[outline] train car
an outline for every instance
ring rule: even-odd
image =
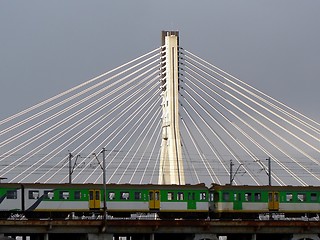
[[[208,205],[209,193],[208,188],[203,184],[196,185],[155,185],[158,187],[160,195],[160,201],[154,203],[158,212],[160,217],[165,218],[204,218],[208,216],[209,203]]]
[[[208,215],[208,189],[204,184],[194,185],[155,185],[149,184],[145,185],[123,184],[108,184],[107,186],[106,203],[108,214],[113,216],[128,217],[133,213],[157,213],[162,218],[175,218],[179,217],[188,218],[200,217]],[[89,189],[89,210],[100,209],[103,207],[103,193],[101,185],[96,185],[96,189]]]
[[[22,198],[23,200],[23,191],[20,184],[12,184],[0,183],[0,217],[7,217],[11,214],[9,213],[15,211],[20,211],[24,210],[23,203]]]
[[[24,193],[24,197],[23,201],[25,206],[25,213],[27,218],[63,218],[67,216],[70,212],[81,212],[84,214],[90,210],[90,204],[89,206],[90,198],[89,193],[90,189],[95,189],[97,185],[91,184],[38,184],[23,184]]]
[[[104,207],[103,184],[0,184],[0,210],[6,217],[9,212],[18,211],[23,211],[27,218],[64,218],[71,212],[84,215],[94,212],[101,214]],[[161,217],[172,218],[182,217],[185,218],[208,216],[208,189],[204,184],[194,185],[156,185],[148,184],[144,185],[124,184],[108,184],[106,194],[106,205],[108,214],[117,217],[128,217],[134,213],[158,213]]]
[[[253,219],[258,219],[259,214],[274,213],[279,213],[283,214],[287,217],[300,217],[306,215],[310,217],[320,214],[320,187],[315,187],[311,186],[307,187],[291,186],[243,186],[219,185],[213,184],[209,191],[213,196],[213,200],[210,204],[210,211],[214,218],[239,218],[244,219],[248,218]]]

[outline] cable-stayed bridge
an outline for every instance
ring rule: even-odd
[[[166,103],[163,96],[165,86],[163,80],[164,54],[168,50],[164,45],[137,58],[44,101],[12,116],[0,121],[0,177],[6,177],[8,182],[18,182],[65,183],[69,181],[69,165],[71,166],[72,182],[79,183],[101,183],[103,174],[101,169],[102,149],[105,149],[107,179],[107,183],[158,183],[161,162],[161,141],[163,137],[163,121],[165,117],[162,108]],[[230,182],[231,165],[235,171],[231,173],[233,184],[267,185],[269,170],[267,158],[271,159],[273,185],[319,185],[320,181],[319,159],[320,145],[320,124],[226,72],[188,50],[179,47],[178,56],[179,78],[179,90],[178,95],[181,150],[186,183],[196,183],[203,182],[208,185],[213,182],[223,184]]]

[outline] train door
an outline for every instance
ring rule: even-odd
[[[100,209],[100,190],[89,190],[89,208],[92,209]]]
[[[191,209],[193,210],[196,209],[196,198],[195,194],[197,193],[194,192],[188,192],[188,197],[187,208],[188,210]],[[201,193],[201,196],[199,197],[204,198],[200,200],[202,200],[206,198],[205,193]]]
[[[234,197],[233,195],[234,199],[233,206],[233,210],[242,210],[242,204],[241,193],[234,193]]]
[[[149,209],[153,209],[154,211],[154,209],[159,210],[160,208],[160,191],[158,190],[150,190],[149,193]]]
[[[268,195],[268,205],[269,211],[278,211],[279,209],[279,193],[277,192],[269,192]]]

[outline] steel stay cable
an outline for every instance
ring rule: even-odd
[[[193,162],[192,164],[191,158],[188,151],[188,148],[184,148],[183,150],[187,153],[184,155],[188,155],[189,159],[189,162],[187,157],[184,158],[185,161],[188,165],[188,169],[190,173],[191,178],[193,179],[192,172],[193,172],[196,178],[197,179],[197,183],[200,183],[201,182],[198,174],[195,168]],[[184,139],[183,135],[182,137],[181,135],[181,141],[183,146],[186,146]],[[190,171],[192,170],[190,169],[192,168],[193,171]],[[190,168],[190,166],[191,164],[191,168]]]
[[[223,104],[215,98],[210,95],[194,83],[193,81],[189,80],[190,83],[196,87],[212,100],[217,103],[227,111],[231,113],[232,115],[236,117],[241,121],[248,127],[256,132],[255,128],[246,122],[236,114]],[[205,102],[212,108],[217,112],[231,124],[238,127],[237,124],[236,124],[232,122],[220,111],[209,103],[210,102]],[[210,89],[213,93],[217,95],[228,103],[228,102],[225,98],[215,91],[211,89]],[[208,89],[208,86],[203,83],[197,79],[195,77],[194,79],[198,82],[202,84]],[[277,176],[274,176],[276,181],[280,180],[281,181]],[[263,136],[263,134],[258,132],[259,134]],[[190,86],[189,88],[193,90],[192,86],[191,88]],[[267,154],[267,156],[270,156],[270,154]],[[186,85],[188,86],[187,82]],[[254,158],[253,158],[254,160],[256,159]],[[264,168],[266,167],[264,166],[263,166]],[[186,78],[188,79],[187,76]],[[240,127],[239,128],[242,130]]]
[[[207,75],[211,78],[216,80],[233,91],[245,98],[254,103],[265,110],[266,110],[284,120],[284,119],[277,114],[276,114],[272,111],[244,94],[230,86],[220,81],[219,79],[204,71],[200,68],[196,66],[189,62],[190,64],[191,65],[206,75]],[[312,148],[320,153],[320,149],[318,149],[306,141],[290,131],[267,116],[254,108],[250,106],[250,110],[251,109],[275,125],[296,138],[297,139],[311,148]],[[249,105],[250,104],[246,104],[238,98],[233,95],[226,90],[223,90],[224,92],[243,104],[248,107]],[[308,133],[303,130],[304,133],[307,133],[308,135],[316,140],[320,140],[318,138]],[[299,128],[295,125],[292,126],[294,126],[300,130],[302,130],[303,129]],[[191,68],[187,67],[188,68],[191,70]]]
[[[123,103],[117,107],[112,108],[114,109],[115,110],[110,110],[107,114],[101,116],[95,120],[79,132],[75,135],[72,137],[75,138],[72,142],[73,143],[98,124],[104,120],[109,116],[111,115],[113,111],[116,110],[126,103]],[[124,95],[128,92],[132,90],[135,86],[133,86],[131,87],[120,94],[115,98],[112,99],[112,101],[105,104],[99,108],[93,113],[95,114],[90,114],[90,117],[92,117],[98,113],[113,102]],[[94,135],[91,135],[91,136],[81,143],[74,151],[78,151],[76,150],[82,147],[81,146],[91,139]],[[61,161],[57,163],[55,167],[62,163],[61,162]],[[66,166],[64,165],[62,166],[61,166],[60,170]],[[139,84],[144,82],[145,81],[141,81]],[[51,170],[51,169],[47,172],[49,173]],[[40,181],[41,178],[37,180]],[[79,135],[77,138],[76,135]],[[89,146],[90,142],[89,144],[86,146]],[[51,175],[52,177],[55,175]],[[144,79],[147,80],[148,78]]]
[[[116,116],[116,117],[112,124],[116,124],[118,120],[120,120],[124,114],[134,107],[139,102],[150,92],[154,89],[155,89],[156,84],[150,89],[148,89],[148,91],[143,93],[143,94],[130,103],[128,107],[126,107],[126,112],[122,112],[120,115]],[[114,135],[112,134],[116,133],[111,140],[107,141],[110,142],[112,142],[120,133],[123,129],[129,125],[133,118],[134,117],[137,115],[138,111],[143,105],[139,105],[141,106],[137,109],[136,109],[134,114],[132,118],[126,118],[109,136]],[[147,88],[150,83],[148,84],[142,88],[139,89],[139,92],[143,92],[145,88]],[[109,154],[105,157],[108,158],[111,153],[116,149],[114,148],[112,149],[111,149]],[[86,181],[92,176],[94,172],[93,171],[88,177]],[[156,77],[152,80],[154,80],[158,77]],[[102,145],[103,145],[103,143],[99,144]],[[108,167],[109,165],[105,166]],[[93,170],[96,171],[97,169]],[[99,136],[101,135],[100,133]],[[107,138],[105,141],[106,142]]]
[[[133,143],[131,147],[127,152],[123,159],[125,159],[129,154],[135,145],[136,145],[139,139],[140,143],[135,152],[132,156],[124,171],[120,177],[118,181],[118,183],[120,183],[123,177],[132,163],[133,160],[136,156],[138,151],[141,147],[145,140],[151,128],[149,127],[148,127],[152,120],[152,116],[147,123],[145,125],[144,130],[140,132],[140,134],[136,137],[136,141]],[[144,119],[148,119],[147,118],[151,113],[153,113],[154,108],[160,104],[154,104],[152,108],[147,109],[148,115],[147,113]],[[129,184],[132,180],[132,179],[136,172],[137,168],[140,165],[138,164],[137,163],[136,168],[131,177],[129,181]],[[155,115],[157,114],[153,114],[153,124],[155,121]],[[158,115],[160,111],[160,107],[156,112],[158,112],[157,116]],[[144,136],[143,138],[140,142],[140,139],[143,134]],[[147,133],[145,133],[143,132],[147,129],[148,129]],[[160,99],[158,99],[157,103],[158,103]],[[141,123],[142,125],[142,120]],[[131,136],[130,139],[132,136],[131,134]],[[145,149],[146,151],[146,146]],[[141,162],[141,157],[140,160]]]
[[[92,106],[91,105],[90,103],[88,106],[78,111],[78,114],[74,114],[73,116],[68,119],[64,119],[57,123],[47,128],[45,132],[47,133],[66,122],[71,118],[73,118],[79,114],[83,111]],[[24,143],[26,143],[24,147],[30,144],[41,137],[42,136],[41,133],[39,133],[31,138],[31,139],[26,140]],[[56,139],[57,141],[57,135],[48,140],[36,148],[38,148],[42,145],[46,144],[46,143],[51,141],[52,139]],[[100,101],[109,96],[111,94],[107,94],[100,98],[100,100]],[[21,144],[12,149],[11,151],[15,150],[15,149],[23,144],[22,142]],[[1,160],[1,161],[5,159],[7,157],[3,157]],[[72,125],[68,127],[72,127],[74,125]],[[0,172],[4,170],[6,169],[2,169]],[[18,158],[15,162],[19,160]],[[121,85],[120,90],[122,87]],[[151,74],[154,75],[154,74],[155,73]],[[125,83],[124,86],[126,85]],[[34,148],[33,151],[35,150]],[[27,160],[26,158],[25,161]],[[98,100],[95,101],[98,101],[99,99]]]
[[[148,111],[145,111],[140,118],[136,121],[128,132],[121,138],[116,146],[125,139],[129,132],[133,129],[134,129],[133,133],[135,133],[141,125],[142,123],[142,121],[139,120],[146,115],[148,115],[147,113]],[[111,173],[110,179],[112,179],[112,178],[116,172],[122,164],[125,158],[125,156],[120,163],[118,165],[116,169],[112,175]],[[126,139],[126,140],[120,149],[120,152],[126,144],[131,138],[133,134],[131,134],[131,137]],[[144,103],[145,107],[150,101],[153,98],[158,94],[156,93],[148,101]],[[114,157],[113,157],[108,165],[109,165],[114,161],[118,154],[117,152]],[[128,151],[126,155],[126,157],[128,153],[132,148],[134,146],[131,146],[131,147]],[[143,109],[144,108],[140,108],[139,112],[136,113],[138,113],[142,111]],[[138,125],[136,124],[140,121],[140,122]],[[155,107],[154,105],[151,109]],[[148,110],[151,108],[149,106]]]
[[[221,137],[216,131],[212,129],[212,128],[207,122],[201,115],[201,114],[192,107],[193,109],[198,115],[202,121],[218,139],[238,163],[241,164],[241,162],[238,156],[236,156],[236,155],[231,148]],[[196,103],[197,103],[200,108],[220,127],[224,132],[228,134],[231,139],[237,143],[238,143],[234,136],[219,122],[215,117],[211,115],[209,111],[205,108],[195,99],[187,92],[189,91],[185,91],[188,96]],[[256,184],[259,185],[259,184],[256,179],[252,176],[251,172],[244,166],[243,167],[244,169],[249,175]],[[222,165],[222,166],[226,167],[223,165]]]
[[[157,56],[159,55],[157,54],[129,68],[128,68],[121,72],[112,76],[109,78],[94,85],[60,102],[50,107],[48,107],[44,110],[25,119],[4,130],[0,131],[0,135],[1,135],[18,127],[28,122],[33,119],[42,115],[47,112],[48,112],[77,97],[103,84],[124,73],[148,61]],[[125,64],[112,70],[107,72],[106,74],[102,74],[88,81],[73,88],[72,87],[73,90],[71,91],[68,90],[36,105],[34,106],[38,106],[34,108],[32,107],[24,111],[28,112],[35,109],[36,108],[54,100],[58,98],[57,96],[63,96],[71,92],[76,89],[77,89],[86,85],[87,84],[97,80],[98,79],[106,75],[117,70],[121,67],[128,65],[126,64]],[[24,114],[25,113],[21,114],[16,114],[14,118]],[[1,125],[3,121],[6,121],[4,119],[0,124]],[[140,59],[142,57],[140,57],[136,59]],[[155,50],[151,51],[154,52]],[[132,62],[131,60],[129,63]]]
[[[104,130],[100,129],[100,132],[96,132],[96,136],[89,142],[85,148],[87,148],[89,145],[90,144],[101,136],[107,129],[112,127],[115,123],[135,105],[141,98],[147,94],[147,93],[141,95],[133,101],[131,103],[130,101],[134,96],[138,94],[145,88],[149,86],[157,77],[155,77],[148,83],[143,86],[143,88],[138,88],[134,95],[131,95],[131,97],[125,99],[117,108],[117,109],[128,102],[129,102],[128,106],[126,106],[124,110],[123,110],[116,116],[110,121],[108,127],[104,127],[106,128]],[[121,127],[121,125],[119,125],[106,139],[105,141],[107,141],[109,137]],[[88,154],[87,158],[97,151],[98,151],[98,147],[95,148],[95,149],[90,152],[90,154]],[[79,172],[76,176],[77,178],[85,169],[85,168]],[[93,160],[92,159],[89,163],[91,164]],[[75,149],[76,151],[79,147]],[[147,79],[146,77],[145,81]]]
[[[67,140],[70,141],[73,139],[73,141],[67,145],[56,154],[58,154],[66,148],[71,144],[81,137],[87,132],[98,124],[104,119],[108,116],[103,116],[93,121],[88,125],[80,131]],[[115,101],[127,92],[131,90],[132,87],[130,87],[130,88],[118,95],[117,96],[116,98],[113,98],[111,102],[108,102],[101,106],[90,114],[84,117],[88,119],[83,120],[85,121],[89,119],[90,118],[91,118],[102,110],[107,106],[109,105],[114,101]],[[35,171],[41,167],[41,166],[35,169],[26,176],[25,177],[25,178],[32,174]],[[125,85],[119,86],[117,91],[118,91],[124,87],[128,83],[129,85],[129,82],[128,81]],[[51,156],[53,157],[47,159],[43,164],[45,164],[53,158],[55,156]],[[111,93],[110,93],[106,95],[103,98],[107,97],[107,95],[111,95]],[[87,141],[87,140],[83,142],[82,143],[79,147]],[[60,161],[61,162],[57,163],[55,167],[62,162]],[[75,126],[76,127],[80,125],[80,123]],[[61,170],[64,166],[64,165],[59,169]],[[155,74],[150,74],[149,77],[151,76]],[[42,159],[38,160],[41,161]],[[148,77],[146,78],[147,80],[148,78]],[[79,119],[78,123],[80,121]],[[62,145],[58,146],[61,147],[61,146]],[[65,141],[64,144],[66,143]],[[54,176],[53,174],[52,177]]]
[[[113,123],[114,124],[127,112],[134,107],[137,102],[138,102],[151,91],[154,87],[151,89],[150,89],[142,94],[128,105],[126,108],[126,112],[123,111],[118,115],[114,118]],[[126,126],[119,125],[108,137],[105,141],[107,141],[109,137],[110,136],[117,132],[117,134],[113,136],[113,139],[119,134],[121,130],[119,132],[118,129],[122,128],[122,129]],[[106,130],[105,128],[105,130],[100,132],[96,137],[97,138],[103,134]],[[91,155],[98,150],[98,147],[97,147],[88,155]],[[139,92],[149,85],[150,84],[146,84],[144,87],[138,90]],[[84,169],[78,173],[76,177],[77,177],[81,174]],[[109,158],[108,157],[113,150],[114,152],[114,149],[112,149],[108,155],[105,157]],[[156,76],[152,81],[158,78]],[[88,163],[90,163],[94,160],[92,160]],[[111,128],[111,124],[109,127]],[[112,138],[111,140],[108,141],[112,141]],[[127,118],[126,120],[128,120]],[[99,156],[98,154],[97,156]]]
[[[248,84],[241,80],[228,73],[217,67],[213,65],[199,57],[192,53],[186,50],[183,51],[185,51],[189,54],[204,62],[210,66],[215,68],[216,69],[217,69],[228,76],[245,85],[261,94],[266,97],[281,105],[295,113],[303,117],[309,121],[314,123],[315,124],[320,126],[320,123],[317,122],[311,119],[299,112],[293,109],[281,102],[262,92]],[[318,129],[317,129],[318,131],[320,130]]]
[[[33,130],[59,116],[77,106],[81,104],[99,94],[105,91],[113,86],[117,84],[140,71],[145,68],[150,66],[150,65],[155,63],[158,60],[156,60],[135,71],[118,80],[118,81],[101,89],[86,97],[66,108],[54,114],[38,123],[15,135],[11,137],[5,141],[1,143],[0,142],[0,147],[2,147],[16,139],[22,136],[23,136]],[[143,73],[144,74],[152,70],[150,68],[149,70]]]
[[[145,177],[146,173],[149,168],[149,166],[155,151],[155,147],[157,146],[157,141],[154,141],[154,143],[148,159],[147,162],[145,169],[141,177],[139,184],[142,184],[143,180]],[[159,120],[157,127],[156,127],[154,132],[152,136],[157,133],[157,137],[154,139],[160,139],[161,129],[161,123]],[[157,158],[156,157],[156,162],[154,164],[154,168],[157,165],[159,154]],[[154,170],[153,173],[151,174],[151,178],[152,180],[153,176]],[[149,184],[150,183],[153,181],[151,180],[149,180]]]
[[[222,161],[221,157],[220,156],[217,152],[216,149],[214,149],[210,142],[210,141],[207,140],[207,137],[203,137],[207,143],[207,144],[212,152],[213,152],[214,156],[218,159],[220,163],[223,167],[226,172],[228,172],[227,168],[225,166]],[[187,111],[184,107],[183,105],[183,109],[186,111]],[[190,104],[191,103],[187,102],[188,104],[189,106]],[[220,182],[219,178],[218,180],[217,178],[218,182]],[[201,131],[201,135],[203,134]],[[187,100],[186,98],[185,101],[187,101]],[[211,165],[210,166],[211,168]]]
[[[218,133],[212,129],[208,123],[201,117],[202,120],[205,124],[218,139],[228,151],[235,159],[236,160],[237,160],[239,164],[241,163],[237,156],[235,154],[231,149],[231,147],[226,144]],[[200,103],[193,98],[191,94],[188,93],[188,91],[185,91],[188,95],[194,102],[198,103],[198,105],[202,110],[206,112],[209,117],[215,122],[216,122],[218,126],[226,132],[231,138],[233,138],[231,134],[231,136],[229,135],[227,130],[224,130],[225,129],[223,125],[214,117],[210,114],[210,112],[205,109]],[[197,79],[192,76],[193,75],[189,75],[195,79]],[[197,111],[198,116],[201,116]]]
[[[221,183],[220,182],[220,181],[217,177],[215,173],[212,168],[207,159],[204,160],[202,155],[204,155],[203,152],[204,151],[201,151],[201,160],[206,169],[209,174],[212,181],[213,182]],[[212,150],[211,146],[207,139],[207,138],[204,133],[200,130],[194,119],[184,106],[182,104],[182,107],[188,117],[191,121],[194,127],[195,127],[211,150]],[[200,149],[200,146],[196,148],[196,150]],[[188,130],[190,133],[192,135],[189,129]],[[198,156],[200,153],[200,152],[198,152]],[[185,100],[188,102],[186,99]],[[213,180],[215,179],[216,181]],[[210,171],[209,169],[210,167]],[[213,175],[215,176],[212,176]]]
[[[156,167],[160,165],[158,162],[160,161],[160,153],[161,155],[160,150],[159,148],[157,156],[156,160],[157,158],[155,165],[154,163],[154,167],[151,175],[150,180],[149,182],[152,183],[153,181],[154,176],[156,171]],[[159,137],[161,133],[159,130]]]
[[[301,119],[289,113],[272,103],[263,98],[247,89],[236,83],[231,80],[225,76],[224,76],[210,68],[201,63],[194,59],[186,55],[184,55],[188,58],[193,61],[197,64],[199,64],[215,74],[216,74],[234,85],[239,88],[243,90],[256,98],[282,113],[298,122],[313,131],[314,131],[318,134],[320,134],[320,130],[315,128],[311,125],[311,126],[307,123]],[[317,138],[315,136],[301,128],[292,122],[287,119],[286,119],[267,108],[263,107],[263,108],[276,116],[281,119],[285,121],[296,128],[313,138]],[[228,85],[225,86],[227,86],[231,89],[232,89],[239,94],[241,93]],[[221,83],[222,83],[218,78],[214,78]],[[249,101],[256,102],[250,98],[246,98],[251,100]],[[263,106],[259,104],[261,108]]]
[[[205,94],[207,96],[211,99],[217,103],[227,111],[230,113],[242,122],[248,127],[253,130],[261,136],[265,136],[261,133],[260,133],[254,128],[246,122],[236,114],[223,104],[215,98],[208,94],[202,89],[193,82],[192,81],[188,81],[192,84]],[[238,125],[233,122],[226,117],[223,113],[213,106],[208,102],[206,103],[217,112],[225,119],[236,128],[241,132],[242,130],[242,128],[238,127]],[[209,89],[213,92],[228,103],[228,100],[213,90],[211,89]],[[281,185],[279,181],[282,181],[276,175],[272,176],[277,179],[274,179]],[[251,155],[248,153],[252,157],[255,162],[257,158],[252,154]],[[255,140],[254,143],[255,144],[262,150],[263,149],[258,146],[260,146]],[[200,81],[196,79],[198,82],[202,84],[207,88],[207,86]],[[270,156],[270,155],[267,151],[263,151],[268,155],[266,156]],[[262,166],[265,170],[265,165],[261,163],[258,164],[262,164]],[[193,88],[188,86],[190,89],[194,91],[194,89]],[[239,144],[242,144],[240,141]],[[252,137],[250,140],[252,141]],[[245,146],[244,144],[242,147]],[[186,85],[188,85],[187,82]],[[242,134],[244,132],[243,130]],[[282,185],[284,184],[283,182]]]
[[[247,113],[242,109],[234,104],[231,104],[240,111],[244,113],[249,117],[258,123],[269,131],[275,134],[273,130],[272,130],[256,119],[249,114]],[[295,175],[296,180],[300,182],[301,184],[305,184],[303,180],[296,175],[297,174],[291,173]],[[274,143],[273,146],[274,146],[279,150],[280,150]],[[292,160],[296,162],[295,163],[299,165],[299,163],[294,160]],[[287,171],[289,171],[291,170],[287,168]],[[303,169],[304,167],[300,165]],[[230,100],[229,103],[231,103]],[[206,80],[208,81],[207,78]],[[271,140],[270,142],[272,142]]]
[[[136,150],[136,151],[133,156],[132,159],[137,155],[137,153],[141,147],[144,142],[144,141],[150,132],[152,128],[154,129],[152,135],[149,139],[148,144],[146,144],[143,152],[140,158],[139,159],[138,163],[137,163],[134,171],[129,181],[129,183],[131,183],[137,171],[137,170],[141,164],[143,158],[146,152],[146,151],[151,143],[151,140],[154,140],[154,135],[156,132],[156,127],[155,129],[156,121],[160,114],[161,109],[159,108],[156,113],[157,114],[154,114],[152,123],[150,123],[152,125],[148,128],[148,130],[141,142],[139,146]],[[150,122],[151,122],[152,118],[151,117]],[[148,124],[145,126],[148,126],[149,122]],[[159,126],[159,121],[158,124]],[[156,142],[155,140],[154,142]],[[146,168],[145,169],[146,171]]]
[[[198,153],[198,157],[199,155],[201,159],[202,157],[198,148],[198,145],[197,145],[195,140],[193,136],[190,131],[190,130],[184,120],[185,119],[181,119],[181,121],[183,124],[183,125],[185,128],[189,136],[189,137],[191,140]],[[198,175],[196,175],[198,180],[199,180],[199,181],[200,183],[200,179],[198,177]],[[213,183],[212,175],[211,177],[210,173],[209,174],[210,176]]]
[[[204,77],[200,74],[193,70],[187,67],[185,68],[190,69],[190,71],[194,73],[205,80],[209,83],[211,84],[236,100],[248,108],[257,113],[261,116],[272,122],[277,125],[280,125],[276,123],[274,123],[274,121],[270,119],[265,116],[260,112],[244,102],[240,99],[234,96],[234,95],[223,89],[218,86]],[[271,129],[269,127],[265,126],[267,129],[283,141],[285,142],[292,147],[316,163],[318,162],[311,156],[305,152],[301,149],[294,145],[289,141],[281,136],[277,133]],[[307,144],[307,145],[316,150],[318,151],[320,151],[315,148],[309,144]],[[284,131],[289,132],[294,135],[296,135],[287,130]],[[282,125],[281,128],[283,128]]]
[[[220,95],[218,95],[230,104],[249,117],[258,123],[262,126],[266,128],[266,129],[270,131],[269,128],[259,121],[251,116],[251,115],[231,102],[227,100]],[[278,164],[283,166],[285,167],[283,169],[287,171],[290,175],[294,176],[296,180],[300,182],[301,184],[306,185],[306,183],[299,177],[288,168],[284,165],[282,165],[280,161],[278,161]],[[300,164],[295,160],[293,159],[288,155],[286,153],[270,140],[266,137],[265,137],[268,141],[270,143],[276,148],[280,151],[287,155],[288,156],[298,165],[306,171],[309,171],[306,169]],[[244,120],[243,123],[245,123],[248,127],[248,125]],[[255,129],[251,126],[250,124],[251,129]],[[243,119],[239,118],[237,119],[241,120]],[[261,132],[262,136],[264,136]],[[216,91],[215,93],[217,94]],[[277,158],[272,158],[275,159]],[[270,157],[270,154],[269,155]]]

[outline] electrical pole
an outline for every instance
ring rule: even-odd
[[[99,153],[102,153],[103,158],[102,161],[102,165],[98,158],[96,154],[94,153],[91,155],[95,156],[96,159],[99,165],[102,170],[103,174],[103,189],[102,193],[103,197],[103,215],[104,225],[102,229],[102,232],[105,232],[106,230],[106,218],[107,212],[106,195],[107,194],[106,187],[106,158],[105,154],[106,150],[105,148],[102,148],[102,151]]]
[[[230,185],[232,185],[233,179],[233,167],[234,165],[231,159],[230,161]]]
[[[269,182],[269,186],[271,186],[271,178],[272,180],[271,171],[272,173],[271,168],[271,158],[270,157],[265,160],[268,160],[268,172]]]
[[[106,160],[105,153],[106,149],[104,148],[102,149],[103,159],[102,165],[103,171],[103,185],[104,189],[103,193],[104,199],[103,197],[104,211],[103,210],[104,214],[103,220],[104,219],[106,225],[106,216],[107,212],[106,199],[106,193],[107,195],[106,188]]]
[[[233,167],[234,165],[231,159],[230,161],[230,185],[232,185],[234,179],[240,168],[243,164],[240,164],[236,170],[234,174],[233,173]]]
[[[73,183],[72,182],[72,171],[71,160],[73,156],[70,152],[69,154],[69,158],[68,156],[69,162],[69,184]]]

